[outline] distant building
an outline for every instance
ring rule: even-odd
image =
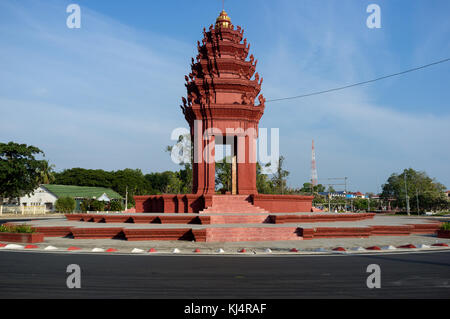
[[[76,205],[75,211],[80,211],[80,204],[87,199],[95,199],[100,201],[109,202],[112,200],[122,200],[121,195],[114,191],[108,188],[98,187],[89,187],[66,185],[62,185],[44,184],[46,185],[41,185],[31,194],[20,198],[19,205],[28,206],[45,206],[47,211],[55,211],[55,203],[58,198],[65,197],[70,197],[75,199]]]
[[[448,190],[444,193],[446,193],[447,197],[450,197],[450,190]]]
[[[320,192],[317,194],[324,196],[333,198],[334,197],[345,198],[349,199],[360,198],[366,198],[366,195],[360,192],[355,192],[357,193],[349,192],[339,191],[337,192]]]
[[[344,198],[346,197],[346,193],[344,191],[340,191],[338,192],[320,192],[317,194],[327,197],[332,197],[330,198],[337,197]]]
[[[355,192],[349,193],[347,195],[348,198],[366,198],[366,195],[358,191],[359,192]]]

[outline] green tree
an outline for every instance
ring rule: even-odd
[[[84,199],[80,205],[80,207],[81,211],[85,212],[90,211],[105,211],[107,206],[105,202],[96,200],[94,199]]]
[[[331,193],[335,193],[337,191],[333,188],[334,187],[330,185],[327,190],[327,192]]]
[[[182,184],[183,184],[179,176],[178,172],[176,172],[168,171],[167,173],[166,171],[168,178],[168,182],[163,192],[163,193],[170,194],[180,194],[182,189]]]
[[[186,187],[181,178],[179,172],[166,171],[161,173],[157,172],[145,175],[145,179],[149,182],[149,187],[153,190],[153,194],[169,193],[176,194],[180,193],[183,188],[183,184],[185,188]]]
[[[216,173],[215,179],[215,183],[217,188],[220,187],[220,189],[218,190],[225,191],[231,191],[232,183],[232,170],[231,157],[224,157],[222,160],[215,163]]]
[[[393,205],[403,209],[406,209],[407,197],[412,211],[434,210],[448,208],[448,201],[445,196],[445,186],[439,183],[434,179],[430,178],[426,173],[409,168],[404,170],[401,174],[395,173],[391,175],[383,186],[383,190],[381,196],[384,200],[394,199]]]
[[[111,201],[109,205],[109,209],[107,210],[111,211],[115,211],[118,212],[123,210],[123,206],[122,205],[120,202],[121,201],[114,200],[112,201]]]
[[[55,165],[50,165],[48,161],[44,160],[42,163],[42,167],[40,171],[40,175],[38,179],[40,185],[41,184],[50,184],[54,182],[55,180],[55,175],[54,169]]]
[[[166,188],[169,183],[169,173],[167,172],[159,173],[161,172],[153,172],[155,173],[146,174],[145,177],[146,179],[153,191],[151,194],[160,194],[164,192]]]
[[[363,210],[367,211],[369,207],[369,203],[368,199],[359,198],[355,198],[354,200],[353,198],[353,206],[355,210]]]
[[[128,187],[128,203],[134,204],[134,195],[156,194],[157,192],[152,189],[151,185],[140,169],[127,169],[115,171],[94,170],[79,168],[72,168],[56,174],[54,184],[67,185],[87,186],[96,187],[103,187],[110,188],[114,190],[124,197],[126,196]]]
[[[258,193],[265,194],[269,194],[273,193],[273,188],[272,183],[268,176],[268,175],[263,173],[261,165],[258,161],[256,164],[256,184],[258,192]],[[271,164],[266,164],[266,168],[267,167]]]
[[[63,213],[70,213],[74,211],[76,206],[76,204],[75,200],[71,197],[59,197],[55,203],[55,207],[56,211]]]
[[[95,170],[79,168],[73,168],[71,169],[67,169],[59,173],[54,173],[55,177],[54,184],[65,185],[87,186],[96,187],[101,187],[112,188],[114,179],[114,173],[105,171],[100,169]]]
[[[192,169],[193,157],[193,146],[191,142],[191,137],[189,133],[184,135],[180,135],[177,142],[178,146],[181,146],[180,150],[183,152],[187,150],[187,154],[178,154],[183,155],[184,161],[186,157],[189,159],[187,162],[181,162],[180,165],[184,168],[177,172],[177,178],[181,181],[179,193],[189,193],[192,191],[193,183],[193,173]],[[171,153],[174,148],[175,147],[170,145],[166,147],[166,152]],[[170,189],[177,188],[173,185],[168,187]],[[172,181],[178,183],[176,180],[172,179]],[[168,176],[168,180],[172,177]]]
[[[91,200],[87,199],[83,200],[80,204],[80,209],[83,213],[84,212],[90,211],[90,206]]]
[[[104,211],[105,209],[105,202],[96,200],[92,200],[90,203],[90,211]]]
[[[117,192],[122,196],[125,197],[127,193],[127,187],[128,189],[128,203],[132,203],[134,206],[134,195],[144,195],[153,193],[150,185],[148,181],[140,169],[131,169],[127,168],[127,169],[111,172],[111,188]]]
[[[279,194],[284,194],[287,188],[287,178],[289,174],[289,171],[288,171],[283,168],[284,166],[284,160],[285,160],[283,156],[280,156],[278,162],[277,169],[275,173],[272,178],[272,183],[274,191],[275,192]]]
[[[325,207],[327,205],[328,201],[328,199],[323,195],[315,194],[313,200],[313,206],[321,206]]]
[[[308,183],[304,183],[302,188],[299,191],[299,192],[304,193],[312,193],[310,192],[316,193],[323,192],[325,191],[325,187],[321,184],[315,185],[317,186],[312,187],[312,183],[306,182]]]
[[[48,165],[48,161],[35,159],[39,155],[45,156],[44,155],[43,151],[34,146],[29,146],[25,144],[18,144],[10,141],[8,144],[0,143],[0,197],[7,198],[17,198],[31,193],[38,187],[42,180],[42,173]]]

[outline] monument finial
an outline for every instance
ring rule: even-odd
[[[216,28],[233,28],[230,17],[228,15],[225,10],[222,10],[219,16],[216,20]]]

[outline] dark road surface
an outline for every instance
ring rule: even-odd
[[[274,257],[188,256],[140,256],[39,253],[0,251],[0,298],[272,298],[450,298],[450,252],[416,253],[400,254]],[[81,268],[81,289],[68,289],[66,285],[67,274],[66,267],[70,264],[78,264]],[[381,268],[381,289],[368,289],[365,281],[369,275],[366,271],[369,264],[378,264]]]

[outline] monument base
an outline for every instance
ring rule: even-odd
[[[270,213],[276,213],[281,212],[285,213],[306,212],[313,212],[312,204],[313,196],[291,195],[271,195],[263,194],[241,195],[214,195],[204,194],[200,195],[192,194],[164,194],[162,195],[155,195],[135,196],[136,210],[137,213],[200,213],[215,206],[222,207],[235,207],[235,211],[229,211],[234,213],[250,212],[248,206],[246,207],[240,203],[245,202]]]

